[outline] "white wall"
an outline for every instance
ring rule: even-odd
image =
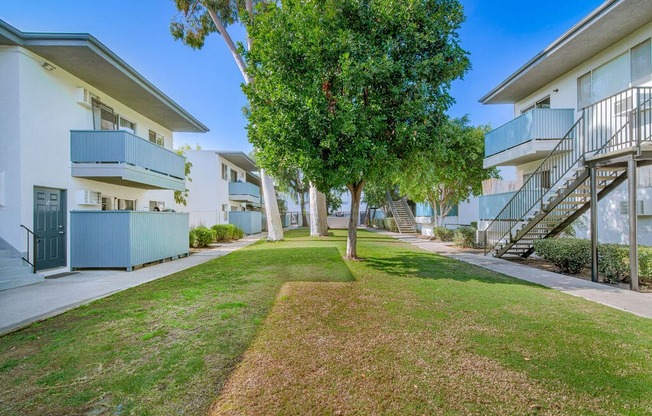
[[[6,183],[10,184],[6,208],[0,208],[1,236],[21,251],[26,243],[20,224],[33,228],[33,190],[35,186],[67,190],[67,210],[101,209],[101,206],[79,205],[77,195],[77,190],[91,190],[119,198],[137,200],[136,209],[148,209],[148,191],[141,189],[108,184],[91,180],[71,177],[70,130],[93,130],[92,109],[77,102],[78,88],[83,87],[98,95],[102,102],[114,108],[114,110],[137,124],[136,134],[147,139],[149,128],[165,136],[165,147],[172,149],[172,132],[121,104],[102,91],[98,90],[59,68],[49,72],[40,65],[42,58],[20,47],[0,48],[0,89],[2,96],[1,128],[3,132],[0,172],[4,170],[8,173]],[[158,191],[157,197],[169,206],[173,205],[173,191]],[[13,134],[4,135],[5,129]],[[5,154],[4,148],[11,150]],[[66,223],[70,224],[69,214]]]
[[[228,224],[228,216],[225,220],[221,206],[226,203],[229,211],[242,209],[242,203],[229,200],[228,180],[222,179],[222,164],[226,165],[229,171],[236,170],[239,180],[246,182],[246,171],[234,165],[218,155],[216,150],[188,150],[184,154],[192,165],[190,176],[192,181],[186,183],[189,193],[186,206],[175,203],[174,210],[181,212],[188,212],[190,216],[190,226],[196,226],[203,225],[209,227],[216,224]]]
[[[577,78],[596,68],[618,56],[624,52],[639,44],[652,36],[652,22],[626,38],[605,50],[591,59],[578,66],[557,79],[518,102],[514,106],[514,117],[520,116],[522,109],[527,107],[550,94],[551,104],[551,108],[568,108],[577,109]],[[649,82],[643,85],[651,86],[652,82]],[[579,118],[579,112],[575,115]],[[557,88],[558,92],[554,92]]]

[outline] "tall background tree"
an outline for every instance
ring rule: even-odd
[[[306,199],[310,187],[309,183],[299,169],[295,168],[286,168],[279,175],[275,177],[279,191],[286,193],[297,203],[299,204],[302,218],[302,226],[306,227],[308,223],[306,212]]]
[[[452,81],[463,75],[469,65],[466,52],[459,46],[457,31],[463,19],[462,6],[455,0],[283,0],[278,4],[265,4],[266,12],[246,22],[248,31],[257,43],[246,55],[248,73],[257,81],[243,87],[251,105],[249,115],[249,140],[260,149],[259,158],[261,165],[269,169],[288,163],[298,166],[321,191],[345,185],[352,197],[346,253],[346,258],[356,258],[357,221],[361,194],[366,182],[387,175],[394,175],[413,154],[431,149],[433,139],[453,101],[448,92]]]
[[[254,20],[254,4],[260,3],[264,6],[265,0],[174,0],[179,13],[172,21],[170,27],[171,34],[174,38],[195,49],[201,49],[204,45],[207,36],[214,32],[221,35],[233,57],[243,77],[245,84],[249,84],[252,80],[246,70],[246,64],[242,54],[245,49],[244,45],[236,45],[227,29],[231,25],[239,23],[243,19]],[[274,185],[270,177],[266,175],[264,169],[261,169],[261,176],[268,229],[268,240],[274,241],[283,240],[283,230]],[[253,38],[247,33],[246,49],[251,49]]]
[[[482,180],[499,177],[496,168],[484,169],[483,165],[484,153],[484,134],[490,130],[490,126],[471,126],[467,117],[451,119],[444,124],[435,138],[437,145],[434,151],[414,155],[406,170],[397,178],[402,193],[408,196],[416,202],[427,202],[433,210],[434,223],[438,226],[442,226],[444,219],[456,205],[482,193]]]

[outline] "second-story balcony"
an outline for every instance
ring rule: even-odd
[[[229,182],[229,200],[239,202],[244,202],[256,206],[260,206],[261,201],[260,194],[260,189],[258,186],[248,182]]]
[[[72,176],[84,178],[136,188],[149,189],[167,189],[185,191],[185,158],[168,149],[164,148],[130,133],[125,131],[103,130],[90,130],[86,131],[71,131],[71,150]]]
[[[484,168],[498,166],[513,166],[543,158],[554,148],[574,124],[574,109],[534,109],[493,130],[485,135],[485,151]]]

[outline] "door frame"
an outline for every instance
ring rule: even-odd
[[[37,190],[54,191],[59,191],[59,213],[64,232],[63,237],[60,256],[62,259],[61,263],[58,267],[67,267],[67,255],[68,249],[67,245],[69,232],[68,227],[67,196],[67,189],[57,188],[45,186],[40,186],[34,185],[32,195],[32,228],[35,233],[36,231],[37,216],[36,205],[36,196]],[[50,269],[39,268],[38,262],[36,260],[37,253],[35,250],[34,257],[35,269],[37,272],[43,270],[48,270]]]

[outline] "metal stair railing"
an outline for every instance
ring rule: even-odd
[[[21,224],[20,227],[26,230],[27,234],[27,245],[26,256],[21,256],[21,259],[27,263],[32,267],[32,272],[36,274],[37,254],[37,245],[40,239],[34,232],[27,227]],[[33,263],[30,259],[30,245],[32,250],[31,251],[33,255]],[[32,244],[29,243],[30,239],[30,234],[32,237]]]
[[[485,230],[485,255],[502,243],[510,244],[513,237],[512,233],[520,223],[524,223],[536,213],[546,209],[545,204],[551,200],[562,186],[573,178],[574,174],[585,170],[584,159],[587,154],[597,155],[606,151],[611,152],[636,146],[640,147],[641,141],[650,141],[652,126],[652,116],[649,111],[652,97],[652,87],[635,87],[613,95],[584,109],[580,118],[537,169],[528,179]]]
[[[401,198],[401,205],[402,203],[404,209],[408,216],[409,221],[413,231],[415,231],[414,229],[416,224],[416,220],[413,213],[411,209],[407,203],[406,197],[402,197],[404,198]]]

